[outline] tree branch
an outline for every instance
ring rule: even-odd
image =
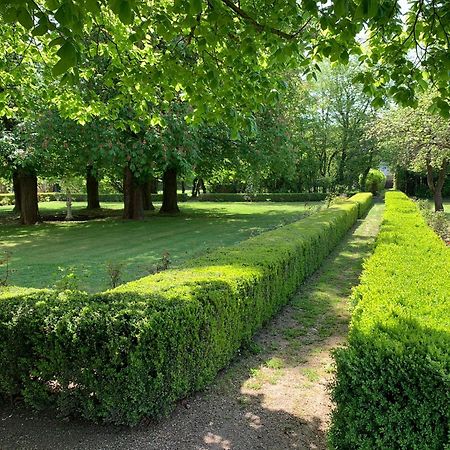
[[[243,10],[236,4],[231,0],[221,0],[225,5],[231,9],[239,16],[246,21],[250,23],[253,27],[259,31],[264,31],[269,32],[278,36],[284,39],[292,40],[296,38],[306,27],[309,24],[310,20],[309,18],[302,27],[298,31],[293,34],[287,33],[281,30],[260,23]]]

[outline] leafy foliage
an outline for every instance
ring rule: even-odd
[[[200,201],[236,202],[251,201],[260,201],[283,202],[290,202],[288,201],[297,202],[320,201],[325,200],[326,194],[322,193],[268,193],[264,194],[252,193],[207,193],[209,194],[204,194],[197,199]]]
[[[368,172],[365,184],[366,190],[371,192],[375,194],[379,193],[385,187],[386,181],[386,177],[383,172],[377,169],[372,169]]]
[[[300,63],[307,73],[314,72],[314,63],[328,57],[334,62],[348,63],[350,56],[356,57],[370,69],[357,78],[365,84],[365,90],[373,96],[375,105],[383,104],[383,94],[390,94],[401,104],[415,104],[415,92],[431,84],[439,87],[433,102],[443,115],[449,113],[448,59],[449,25],[449,8],[447,3],[428,0],[412,0],[404,15],[397,0],[366,0],[359,2],[340,0],[324,3],[311,0],[300,2],[294,0],[270,2],[264,0],[235,2],[231,0],[193,1],[91,0],[42,0],[31,2],[24,0],[5,0],[0,10],[3,20],[29,31],[21,40],[34,39],[40,46],[51,49],[54,56],[52,72],[54,77],[63,76],[64,81],[93,80],[97,72],[84,66],[86,54],[100,56],[108,60],[105,76],[110,83],[119,78],[116,98],[119,103],[130,95],[137,101],[143,98],[152,103],[172,100],[179,92],[193,107],[193,117],[218,116],[224,105],[230,106],[227,115],[230,120],[239,113],[236,104],[245,109],[246,98],[254,98],[257,104],[267,96],[277,96],[277,77],[273,71]],[[145,101],[141,108],[147,112]],[[361,33],[366,39],[361,43]]]

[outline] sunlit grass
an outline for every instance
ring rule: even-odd
[[[27,227],[14,224],[0,225],[1,235],[0,252],[7,251],[11,253],[11,284],[35,287],[51,287],[67,272],[75,272],[80,288],[90,291],[100,291],[110,286],[106,265],[110,262],[123,264],[121,280],[127,281],[148,275],[166,251],[170,254],[171,267],[177,265],[189,258],[202,254],[220,246],[230,245],[271,228],[302,218],[310,207],[302,203],[235,203],[189,202],[180,204],[182,214],[175,216],[162,216],[154,212],[148,213],[144,221],[125,221],[121,219],[122,203],[106,203],[101,206],[111,210],[113,217],[82,222],[49,222]],[[65,202],[49,202],[40,204],[41,215],[64,213]],[[74,213],[85,214],[83,203],[74,203]],[[0,210],[0,217],[8,215],[12,208],[2,206]],[[320,204],[309,203],[313,208]]]

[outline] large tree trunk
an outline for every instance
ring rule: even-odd
[[[434,199],[435,211],[444,211],[442,193],[442,189],[439,190],[435,190],[435,191],[433,194]]]
[[[164,172],[163,177],[163,202],[159,212],[162,213],[178,213],[179,211],[177,200],[177,178],[176,169],[170,168]]]
[[[201,177],[199,180],[199,190],[201,187],[203,194],[206,194],[206,189],[204,181]]]
[[[124,206],[123,219],[142,220],[144,217],[143,188],[143,186],[138,183],[128,165],[127,165],[124,170],[123,190],[124,194]]]
[[[19,175],[17,170],[14,170],[12,178],[13,182],[14,200],[14,205],[13,212],[20,214],[21,212],[21,201],[20,184]]]
[[[146,210],[155,210],[155,208],[152,202],[151,196],[152,190],[152,180],[147,180],[143,185],[143,209]]]
[[[153,176],[151,176],[150,179],[149,184],[150,182],[150,192],[153,194],[158,194],[158,179]]]
[[[427,181],[430,191],[432,192],[435,206],[435,211],[443,211],[444,209],[443,204],[442,191],[445,181],[447,172],[448,162],[447,160],[444,160],[442,165],[439,171],[438,177],[435,183],[433,173],[433,168],[429,160],[427,160]]]
[[[87,209],[100,209],[99,194],[99,183],[93,172],[93,167],[89,165],[87,166],[86,179],[87,201]]]
[[[18,178],[20,186],[21,223],[25,225],[32,225],[36,223],[40,220],[39,216],[38,207],[37,180],[36,172],[23,169],[18,169]]]

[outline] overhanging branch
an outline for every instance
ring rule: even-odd
[[[309,23],[310,19],[296,32],[292,34],[283,31],[260,23],[252,17],[231,0],[221,0],[225,5],[231,9],[240,17],[252,25],[256,30],[263,32],[268,32],[276,35],[284,39],[291,40],[295,39],[306,27]]]

